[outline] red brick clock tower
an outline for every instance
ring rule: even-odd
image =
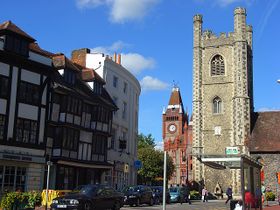
[[[175,167],[174,173],[172,177],[169,181],[169,185],[186,184],[187,180],[190,180],[191,174],[190,172],[191,168],[191,155],[190,157],[191,137],[189,131],[190,131],[188,123],[188,117],[187,113],[185,113],[181,96],[180,91],[178,87],[173,87],[169,102],[167,108],[163,110],[162,124],[164,147],[164,151],[167,151],[168,155],[173,159],[173,163]]]

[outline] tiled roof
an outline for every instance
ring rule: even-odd
[[[105,82],[93,69],[85,68],[83,69],[82,70],[82,79],[87,82],[91,81],[96,80],[104,84],[105,84]]]
[[[169,105],[181,105],[182,103],[182,101],[179,88],[173,88],[170,98],[169,103]]]
[[[279,152],[280,150],[280,111],[273,111],[269,112],[259,112],[254,114],[253,129],[251,135],[249,144],[251,153],[252,152]]]
[[[1,24],[0,25],[0,33],[4,31],[9,31],[20,35],[28,39],[33,42],[36,41],[35,39],[22,30],[20,28],[10,21],[7,21]]]
[[[56,55],[52,53],[42,49],[38,44],[33,42],[34,43],[30,43],[29,45],[29,49],[33,51],[34,52],[35,52],[44,56],[46,56],[50,58],[51,58]]]
[[[70,60],[63,54],[61,53],[57,53],[59,54],[55,54],[52,58],[53,60],[53,64],[55,68],[59,69],[68,67],[69,68],[73,70],[80,71],[80,69]]]

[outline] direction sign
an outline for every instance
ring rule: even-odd
[[[134,166],[136,169],[140,169],[142,166],[142,162],[140,160],[136,160],[135,162],[134,160]]]

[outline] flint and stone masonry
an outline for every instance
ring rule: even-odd
[[[238,146],[241,154],[249,154],[248,148],[245,146],[245,142],[248,138],[250,133],[250,116],[253,111],[252,60],[252,27],[246,24],[246,9],[237,7],[234,11],[234,32],[226,33],[217,36],[210,30],[202,30],[203,19],[201,15],[195,15],[193,19],[193,152],[194,155],[225,155],[225,148],[231,146]],[[197,158],[193,157],[194,177],[196,181],[204,180],[207,187],[210,191],[214,191],[215,185],[219,182],[224,192],[228,186],[232,184],[234,193],[239,193],[240,189],[240,170],[233,170],[227,169],[222,171],[213,169],[200,163]],[[222,60],[223,64],[220,68],[221,74],[213,75],[212,69],[213,61],[217,56]],[[214,112],[214,101],[217,97],[220,101],[218,114]]]

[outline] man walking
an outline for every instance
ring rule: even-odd
[[[232,186],[230,185],[227,189],[226,193],[227,197],[227,199],[225,203],[226,205],[230,199],[231,201],[232,199]]]

